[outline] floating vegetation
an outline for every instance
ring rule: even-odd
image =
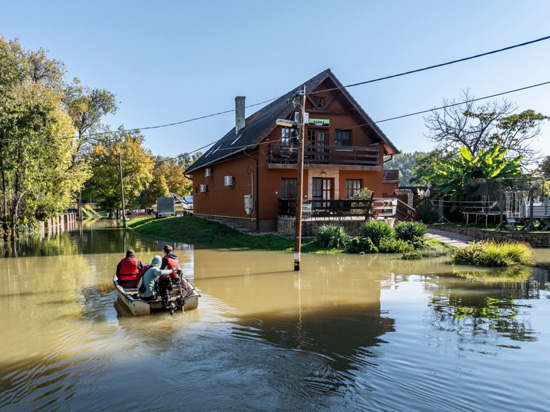
[[[506,269],[482,270],[477,270],[469,272],[455,272],[456,275],[469,280],[488,284],[499,283],[519,283],[527,281],[530,277],[532,273],[532,267],[514,266]]]

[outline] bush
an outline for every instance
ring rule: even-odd
[[[423,257],[421,253],[417,251],[409,251],[411,252],[407,252],[403,253],[402,258],[402,259],[407,260],[421,260]]]
[[[419,238],[423,238],[427,231],[426,226],[421,222],[401,222],[396,225],[395,229],[395,233],[398,238],[404,241],[408,242],[412,242]]]
[[[420,204],[416,209],[416,213],[419,220],[426,224],[430,224],[439,222],[440,220],[439,212],[437,210],[433,205],[427,202]]]
[[[350,198],[352,200],[359,200],[364,201],[372,199],[374,193],[366,188],[363,188],[353,194]],[[366,215],[370,212],[370,208],[358,208],[362,203],[351,203],[352,209],[351,208],[352,214],[357,214]]]
[[[394,233],[393,229],[389,225],[382,221],[372,220],[366,222],[363,226],[361,232],[363,238],[369,238],[376,247],[378,247],[380,242],[381,238],[386,237],[393,237]]]
[[[319,227],[316,240],[320,247],[331,248],[344,249],[346,244],[348,241],[348,236],[342,226],[332,225],[324,225]]]
[[[410,244],[403,240],[390,237],[381,237],[379,245],[379,252],[384,253],[401,253],[413,251],[414,247]]]
[[[528,245],[516,242],[506,242],[500,243],[493,241],[479,241],[471,244],[465,247],[457,249],[452,255],[453,263],[469,265],[495,267],[506,267],[518,265],[530,265],[532,258],[532,250]]]
[[[352,238],[347,245],[346,251],[349,253],[378,253],[378,248],[374,244],[370,238]]]

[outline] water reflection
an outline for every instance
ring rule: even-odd
[[[537,266],[526,281],[500,282],[504,279],[466,268],[450,266],[448,258],[406,262],[390,255],[354,256],[302,255],[302,272],[293,272],[293,257],[290,253],[193,249],[187,245],[174,245],[185,273],[203,295],[198,311],[137,317],[129,316],[118,307],[111,281],[114,269],[126,248],[134,248],[139,258],[148,262],[164,245],[112,227],[82,226],[82,230],[64,234],[41,245],[31,243],[18,249],[25,257],[4,259],[0,279],[0,307],[3,350],[0,356],[0,408],[4,410],[89,410],[92,396],[95,410],[157,410],[182,405],[191,410],[271,410],[275,409],[336,410],[457,410],[544,409],[550,359],[546,354],[550,336],[546,314],[550,308],[547,268]]]

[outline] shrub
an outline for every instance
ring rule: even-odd
[[[332,225],[321,225],[318,230],[316,239],[319,246],[327,248],[333,248],[344,249],[348,240],[348,236],[342,226]]]
[[[401,222],[396,225],[395,229],[395,233],[398,238],[404,241],[408,242],[412,242],[419,238],[423,238],[427,231],[426,226],[421,222]]]
[[[479,266],[498,267],[504,267],[518,265],[530,265],[532,258],[532,250],[528,245],[516,242],[506,242],[500,243],[493,241],[480,241],[458,249],[452,254],[453,263]]]
[[[352,200],[359,200],[363,201],[371,199],[374,193],[366,188],[362,188],[362,189],[354,193],[350,198]],[[365,215],[370,212],[370,208],[358,208],[362,203],[352,203],[352,214],[358,214]]]
[[[403,240],[390,237],[381,237],[379,245],[379,252],[386,253],[400,253],[413,251],[414,247],[410,244]]]
[[[379,247],[380,239],[384,237],[393,237],[394,233],[393,229],[387,224],[382,221],[372,220],[366,222],[363,226],[361,231],[362,237],[369,238],[376,247]]]
[[[349,253],[378,253],[378,248],[374,244],[370,238],[366,238],[360,237],[362,238],[353,238],[348,242],[346,250]]]
[[[439,212],[437,210],[433,205],[427,202],[420,204],[416,209],[416,213],[419,220],[426,224],[430,224],[439,222],[440,218]]]
[[[423,257],[421,253],[417,251],[410,251],[408,252],[404,252],[402,256],[402,259],[407,260],[421,260]]]

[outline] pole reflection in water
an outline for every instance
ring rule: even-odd
[[[302,271],[288,270],[288,253],[201,249],[181,244],[174,245],[185,274],[203,294],[198,310],[182,313],[132,317],[118,307],[111,277],[126,249],[133,248],[138,258],[147,263],[167,242],[154,242],[102,223],[105,227],[83,225],[80,230],[38,243],[29,241],[18,246],[19,258],[3,258],[0,276],[0,326],[3,350],[0,354],[0,410],[89,410],[92,397],[94,410],[151,410],[184,408],[195,410],[271,410],[275,409],[334,410],[544,410],[550,365],[547,349],[550,342],[548,269],[537,266],[527,281],[504,282],[500,276],[488,277],[471,269],[449,266],[447,257],[419,262],[401,261],[397,256],[302,255]]]

